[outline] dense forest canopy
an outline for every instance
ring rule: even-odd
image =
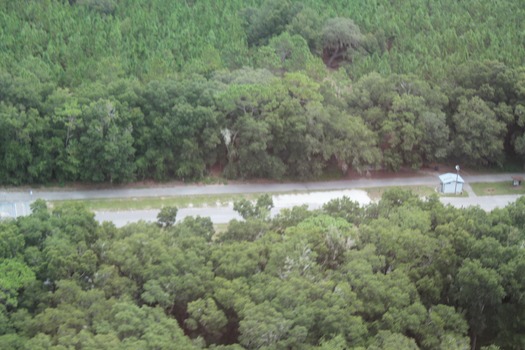
[[[1,1],[0,6],[0,184],[14,184],[79,181],[92,182],[124,182],[140,179],[198,179],[217,167],[227,177],[312,178],[331,167],[361,171],[383,168],[393,170],[445,161],[458,161],[474,165],[501,165],[509,161],[525,162],[525,6],[522,0],[492,1],[322,1],[225,1],[109,0],[31,1]]]
[[[109,73],[118,76],[135,76],[143,80],[160,79],[184,70],[202,73],[223,68],[236,69],[246,65],[254,66],[258,54],[253,48],[266,46],[271,39],[286,32],[292,35],[299,35],[307,41],[314,55],[322,54],[323,35],[329,31],[325,26],[344,18],[352,20],[361,34],[362,48],[369,55],[363,55],[349,69],[355,78],[375,70],[383,74],[398,73],[415,73],[428,77],[443,76],[450,66],[461,64],[468,60],[498,60],[509,66],[523,65],[524,49],[524,5],[518,0],[491,2],[474,0],[458,1],[447,0],[438,2],[415,0],[398,2],[382,0],[349,2],[343,1],[293,1],[289,0],[243,1],[237,0],[222,2],[207,0],[189,1],[85,0],[63,1],[43,0],[45,1],[2,2],[2,66],[11,71],[27,70],[45,75],[62,86],[77,86],[88,81],[103,79]],[[332,32],[342,29],[334,24]]]
[[[29,0],[0,2],[0,184],[67,182],[125,182],[140,179],[199,179],[217,167],[228,178],[315,178],[332,166],[344,172],[413,167],[460,159],[462,164],[500,166],[509,161],[525,163],[525,9],[523,0],[361,1],[278,0],[228,1],[198,0]],[[77,205],[48,208],[43,201],[34,202],[31,216],[0,222],[0,349],[281,349],[332,350],[355,349],[525,349],[525,199],[489,214],[477,208],[461,210],[443,206],[435,197],[423,199],[402,190],[388,190],[378,203],[363,207],[345,198],[331,202],[315,212],[299,206],[270,219],[271,198],[234,203],[244,221],[232,221],[224,232],[216,232],[209,218],[188,218],[175,224],[177,208],[163,208],[156,224],[138,223],[118,229],[109,223],[97,224],[92,213]]]
[[[142,222],[117,229],[111,223],[97,224],[92,213],[79,206],[63,206],[48,210],[44,201],[35,201],[32,215],[0,223],[0,349],[58,350],[73,349],[277,349],[336,350],[425,349],[432,350],[525,349],[525,215],[525,197],[505,208],[487,213],[478,208],[460,209],[442,205],[436,196],[424,199],[402,190],[387,190],[379,202],[363,207],[347,198],[338,199],[313,212],[302,206],[284,210],[272,220],[268,216],[272,203],[270,196],[260,197],[255,205],[243,199],[234,205],[245,220],[231,221],[225,232],[216,233],[209,218],[187,218],[175,224],[176,208],[167,208],[159,214],[159,224]]]

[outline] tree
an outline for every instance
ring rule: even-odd
[[[168,206],[162,208],[157,215],[157,224],[161,227],[169,227],[174,225],[176,220],[176,216],[178,211],[178,208],[174,206]]]
[[[244,221],[233,220],[229,223],[228,230],[224,232],[219,235],[218,240],[223,242],[230,241],[254,241],[259,239],[265,235],[270,229],[270,222],[254,218],[249,218]]]
[[[227,278],[231,280],[243,277],[248,278],[253,275],[262,271],[266,258],[263,244],[251,243],[244,241],[229,241],[222,245],[218,248],[213,250],[210,259],[213,262],[215,275]]]
[[[380,133],[382,135],[383,143],[388,148],[385,152],[385,162],[389,168],[396,170],[404,163],[418,169],[422,164],[436,161],[443,160],[448,152],[448,145],[449,129],[446,123],[445,113],[430,105],[432,96],[418,96],[405,93],[394,97],[392,103],[391,110],[382,126]]]
[[[306,41],[299,35],[291,35],[287,31],[277,36],[272,38],[269,42],[268,46],[261,47],[256,57],[257,65],[278,73],[303,70],[309,60],[313,59],[307,45]]]
[[[322,21],[319,13],[311,8],[305,7],[296,14],[288,25],[287,28],[291,35],[297,34],[303,37],[306,41],[311,51],[315,54],[319,48],[321,40],[321,35]]]
[[[223,311],[218,308],[216,302],[211,298],[206,299],[198,299],[188,304],[188,312],[189,316],[184,323],[187,328],[191,331],[193,331],[202,336],[206,339],[207,344],[215,343],[219,341],[223,333],[228,321]]]
[[[266,44],[271,37],[278,35],[282,32],[293,17],[296,11],[290,0],[283,1],[273,0],[265,0],[260,9],[250,8],[244,9],[242,13],[249,46]]]
[[[323,53],[325,57],[325,62],[328,67],[333,68],[337,65],[335,60],[345,60],[352,61],[352,57],[358,49],[363,39],[360,29],[351,19],[340,17],[336,17],[327,20],[323,27],[322,32]]]
[[[215,235],[215,231],[213,223],[209,217],[201,217],[199,216],[195,217],[189,216],[191,217],[186,217],[180,222],[176,225],[175,230],[176,236],[177,238],[188,237],[196,237],[203,238],[206,242],[210,242]]]
[[[0,221],[0,259],[10,259],[18,257],[23,250],[25,243],[24,237],[14,222],[4,222]]]
[[[270,211],[273,207],[273,201],[271,195],[265,194],[257,198],[255,206],[249,201],[245,199],[243,199],[234,202],[234,210],[238,212],[245,220],[252,219],[268,220],[270,215]]]
[[[0,289],[0,304],[9,307],[16,307],[18,303],[18,291],[31,283],[35,278],[35,274],[25,263],[12,259],[5,259],[0,264],[0,281],[2,281],[2,286]]]
[[[152,176],[156,179],[163,180],[174,176],[182,180],[197,179],[205,175],[208,169],[217,162],[220,153],[218,147],[221,141],[220,132],[222,126],[215,106],[216,102],[214,96],[218,90],[218,80],[209,81],[203,76],[193,74],[181,79],[165,79],[149,82],[140,93],[139,104],[140,110],[143,114],[138,129],[132,130],[137,134],[134,138],[137,150],[137,161],[141,173],[145,177]]]
[[[82,111],[77,99],[66,89],[57,89],[49,98],[47,102],[54,111],[50,119],[49,126],[52,128],[49,143],[49,147],[48,152],[54,155],[53,167],[54,177],[59,181],[68,181],[77,180],[79,176],[79,151],[78,147],[79,135],[79,131],[82,126]]]
[[[113,15],[115,11],[117,6],[114,0],[77,0],[77,4],[85,6],[91,10],[100,13],[104,15]]]
[[[513,131],[513,142],[514,150],[516,154],[520,155],[525,165],[525,68],[519,68],[518,71],[518,78],[516,84],[516,88],[518,95],[518,99],[517,103],[514,108],[514,116],[515,122],[514,127],[509,127],[510,130]]]
[[[238,162],[240,178],[248,178],[256,176],[265,176],[279,178],[284,174],[285,167],[281,160],[268,152],[268,149],[272,143],[273,139],[269,125],[266,121],[259,121],[247,116],[240,118],[237,124],[239,132],[237,149],[239,162]]]
[[[276,214],[272,220],[272,229],[279,233],[283,233],[287,227],[294,226],[298,224],[307,218],[316,214],[308,209],[308,205],[305,204],[300,206],[295,206],[290,209],[286,208],[280,210],[278,214]]]
[[[351,200],[348,196],[344,196],[341,198],[334,199],[325,204],[324,204],[322,208],[324,212],[333,217],[339,217],[344,219],[350,223],[354,225],[359,226],[363,218],[364,214],[364,210],[358,202]]]
[[[37,110],[30,108],[26,110],[26,107],[21,106],[18,108],[3,101],[0,104],[0,157],[3,165],[0,170],[0,182],[5,183],[18,185],[22,183],[22,178],[26,182],[32,182],[41,176],[39,169],[33,167],[35,155],[32,150],[32,139],[36,138],[38,125],[40,120]],[[35,170],[30,172],[33,168]]]
[[[444,113],[437,111],[424,111],[420,117],[424,134],[420,144],[422,160],[426,163],[436,162],[444,160],[450,153],[449,145],[450,129],[446,122],[446,116]]]
[[[372,350],[393,350],[402,348],[409,350],[414,350],[418,349],[418,347],[413,339],[408,338],[399,333],[395,333],[388,331],[380,331],[374,338],[374,343],[367,349]]]
[[[293,321],[287,319],[266,302],[259,305],[254,305],[245,310],[245,316],[240,323],[240,330],[239,343],[249,349],[258,349],[272,346],[285,345],[289,337],[294,336]]]
[[[417,169],[425,164],[445,159],[449,151],[449,140],[450,128],[443,110],[447,102],[447,98],[438,87],[433,86],[415,76],[399,75],[393,74],[386,78],[376,74],[369,74],[359,80],[348,97],[348,102],[353,115],[362,115],[362,119],[368,128],[377,133],[378,145],[382,152],[382,162],[388,168],[395,171],[405,164]]]
[[[472,350],[477,349],[477,338],[485,331],[486,327],[487,318],[492,317],[496,309],[500,305],[505,294],[501,282],[501,276],[493,269],[483,267],[478,260],[474,260],[466,259],[457,274],[455,283],[456,289],[455,297],[459,307],[463,308],[466,312],[466,316],[470,327],[471,345]]]
[[[427,320],[423,322],[425,326],[421,327],[419,331],[422,340],[419,342],[423,348],[432,349],[438,348],[456,350],[467,349],[470,341],[470,339],[466,336],[468,331],[468,325],[462,314],[454,309],[454,307],[446,305],[439,304],[433,306],[427,310]]]
[[[525,291],[525,261],[523,252],[518,250],[513,258],[506,264],[499,267],[498,271],[502,278],[502,285],[505,289],[505,296],[501,305],[497,311],[498,313],[496,317],[492,318],[489,327],[495,330],[496,337],[494,343],[504,348],[516,349],[525,346],[525,336],[518,330],[524,327],[525,321],[520,317],[525,311],[525,303],[520,297]],[[510,249],[506,249],[506,254],[510,253]]]
[[[378,146],[377,136],[364,124],[361,118],[348,115],[340,111],[334,110],[331,113],[331,119],[328,126],[327,135],[328,142],[330,143],[331,153],[336,159],[343,174],[346,174],[349,168],[361,173],[380,164],[381,156]]]
[[[319,90],[320,86],[316,81],[303,73],[295,72],[286,74],[280,82],[275,82],[276,96],[278,104],[274,104],[275,107],[268,111],[267,117],[274,137],[271,150],[282,160],[286,167],[286,174],[303,178],[310,178],[319,176],[327,160],[330,156],[330,152],[327,131],[326,133],[328,115],[324,112],[322,104],[322,97]]]
[[[497,120],[495,115],[483,100],[478,97],[474,97],[468,100],[464,98],[460,100],[457,112],[452,116],[453,144],[454,153],[457,158],[461,159],[470,164],[484,164],[482,165],[494,164],[501,165],[504,157],[503,138],[505,127],[504,123]]]
[[[97,257],[93,251],[87,247],[85,242],[74,242],[63,232],[59,231],[46,238],[44,243],[43,256],[46,263],[46,277],[51,282],[55,282],[63,279],[74,278],[80,281],[88,283],[89,279],[91,279],[96,270],[97,262]]]
[[[317,259],[317,263],[325,268],[330,268],[335,269],[343,262],[345,253],[354,246],[356,239],[356,232],[352,229],[352,225],[342,219],[323,215],[308,218],[294,227],[287,228],[286,234],[289,236],[296,236],[307,240],[309,246],[315,253]]]
[[[81,156],[80,174],[81,180],[99,182],[105,181],[114,182],[125,182],[133,179],[134,173],[134,165],[133,160],[135,152],[133,145],[132,126],[120,117],[117,109],[114,103],[108,100],[101,99],[90,104],[83,112],[84,129],[79,141],[79,152]]]

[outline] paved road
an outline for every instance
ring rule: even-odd
[[[422,176],[382,179],[366,178],[365,179],[318,182],[251,184],[203,185],[180,185],[165,187],[137,188],[121,188],[98,190],[63,190],[59,191],[33,190],[31,195],[29,191],[5,190],[0,189],[0,212],[11,216],[24,215],[29,212],[29,203],[38,198],[49,201],[83,199],[152,197],[161,196],[182,196],[216,194],[262,193],[324,191],[378,187],[428,185],[438,185],[437,173]],[[491,210],[497,207],[502,207],[516,200],[520,196],[492,196],[490,197],[477,197],[459,198],[443,197],[442,202],[459,207],[479,205],[486,210]],[[97,213],[97,217],[102,221],[106,217],[112,221],[125,220],[126,217],[154,220],[156,216],[156,211],[135,211],[131,212],[119,212],[122,219],[114,216],[118,213],[109,214]],[[470,175],[461,174],[467,183],[478,182],[491,182],[510,181],[512,175],[521,175],[523,174],[506,174]],[[188,215],[198,215],[216,217],[216,222],[227,222],[232,213],[226,215],[223,208],[195,208],[188,211]],[[185,216],[185,211],[181,210],[179,217]]]
[[[379,187],[425,185],[439,185],[438,174],[412,177],[381,179],[368,178],[364,179],[320,182],[277,183],[257,184],[200,185],[181,185],[166,187],[136,188],[122,188],[98,190],[65,190],[59,191],[33,190],[32,197],[28,191],[4,190],[0,189],[0,202],[25,202],[40,198],[48,201],[84,199],[117,198],[149,197],[164,196],[177,196],[248,193],[261,193],[322,191]],[[484,175],[462,176],[466,182],[491,182],[510,181],[512,175],[522,175],[520,174],[494,174]]]

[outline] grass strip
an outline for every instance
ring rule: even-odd
[[[476,195],[481,196],[503,195],[507,195],[511,194],[516,195],[525,194],[525,186],[513,186],[512,182],[510,181],[496,182],[488,182],[470,183],[470,185]]]
[[[250,200],[254,200],[262,194],[259,193],[252,193],[248,194],[230,194],[208,195],[183,196],[173,197],[169,196],[163,197],[143,197],[121,198],[96,199],[78,200],[54,201],[50,202],[52,207],[70,203],[82,203],[87,209],[95,211],[114,211],[159,209],[166,206],[175,206],[179,208],[196,207],[205,207],[225,206],[229,203],[244,198]]]
[[[114,211],[137,210],[149,210],[160,209],[166,206],[175,206],[179,208],[200,207],[219,207],[226,206],[230,203],[242,199],[253,201],[265,193],[247,193],[245,194],[215,194],[211,195],[207,194],[186,196],[169,196],[147,197],[117,198],[90,199],[78,200],[49,201],[51,208],[69,203],[81,203],[88,209],[94,211]],[[302,191],[290,191],[286,192],[281,192],[269,193],[273,196],[291,194],[299,194],[319,192],[321,191],[300,192]]]

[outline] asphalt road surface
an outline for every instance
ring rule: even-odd
[[[0,189],[0,215],[14,217],[30,213],[29,204],[39,197],[47,201],[92,199],[103,198],[127,198],[169,196],[182,196],[216,194],[297,192],[346,190],[376,187],[431,185],[438,186],[439,182],[437,174],[410,177],[379,179],[369,178],[322,182],[273,183],[255,184],[201,185],[179,185],[162,187],[158,186],[147,188],[120,188],[97,190],[67,190],[51,191],[35,189],[22,191],[14,189]],[[459,207],[474,206],[478,205],[485,210],[491,210],[497,207],[503,207],[521,196],[508,196],[491,196],[477,197],[473,196],[457,198],[449,197],[441,197],[442,202]],[[113,221],[121,227],[124,223],[139,220],[155,221],[157,211],[153,210],[139,211],[103,212],[96,213],[97,220]],[[228,207],[223,208],[216,207],[212,208],[181,208],[177,217],[182,218],[187,215],[193,215],[210,216],[215,223],[227,222],[232,218],[238,218],[237,214]],[[510,181],[512,175],[523,175],[521,174],[504,174],[470,175],[461,174],[466,183],[479,182],[491,182]]]
[[[321,182],[270,183],[258,184],[199,185],[180,185],[165,187],[158,186],[147,188],[121,188],[97,190],[63,190],[51,191],[32,189],[32,196],[29,191],[5,190],[0,189],[0,202],[25,202],[40,198],[47,201],[93,199],[104,198],[120,198],[199,195],[253,193],[259,193],[324,191],[378,187],[432,185],[438,186],[439,182],[437,175],[396,178],[380,179],[369,178],[353,180],[345,180]],[[523,174],[493,174],[489,175],[475,175],[471,176],[461,175],[466,182],[490,182],[511,181],[511,176]]]

